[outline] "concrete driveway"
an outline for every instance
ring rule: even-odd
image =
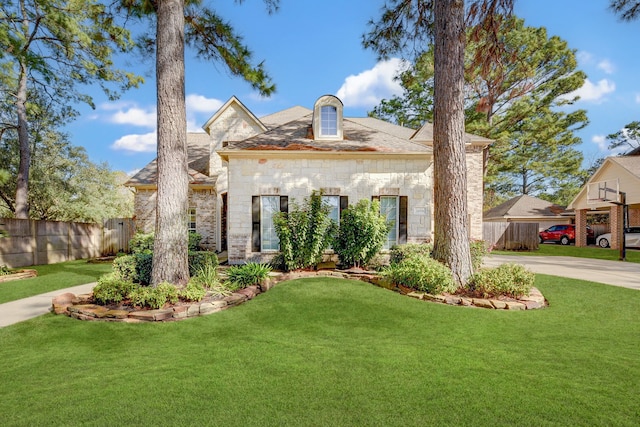
[[[533,272],[596,282],[633,289],[640,290],[640,263],[636,263],[561,256],[533,256],[511,255],[490,255],[484,258],[483,266],[494,267],[504,263],[515,263],[523,265]]]

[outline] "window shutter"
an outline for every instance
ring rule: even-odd
[[[340,218],[341,216],[343,211],[348,208],[348,196],[340,196],[339,204],[339,208]]]
[[[398,244],[407,244],[408,215],[408,196],[399,196],[399,227]]]
[[[378,201],[379,203],[380,199],[380,196],[372,196],[371,199],[372,203],[374,201]]]
[[[280,212],[284,213],[288,213],[288,196],[280,196]]]
[[[260,196],[252,196],[252,252],[260,252],[261,246],[260,223]]]

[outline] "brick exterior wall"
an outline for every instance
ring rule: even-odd
[[[640,226],[640,208],[629,208],[628,213],[628,221],[629,221],[628,225],[631,226]]]
[[[216,208],[216,195],[214,189],[199,190],[189,189],[189,207],[196,207],[196,226],[197,232],[201,234],[203,238],[201,244],[205,248],[209,250],[216,250],[216,223],[217,219]],[[135,195],[134,204],[134,217],[136,229],[146,233],[153,232],[155,229],[156,209],[155,209],[157,194],[156,189],[138,189]],[[185,211],[185,222],[187,219]]]
[[[575,247],[582,247],[587,246],[588,242],[587,241],[587,235],[586,231],[587,221],[587,217],[586,210],[576,210],[576,223],[575,221],[576,228],[576,232]]]
[[[623,218],[622,214],[623,210],[622,206],[615,205],[610,208],[610,220],[611,240],[610,245],[611,249],[620,249],[622,236],[620,232],[620,226]]]

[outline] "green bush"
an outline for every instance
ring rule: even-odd
[[[316,266],[321,261],[324,252],[330,245],[336,230],[336,225],[329,216],[331,207],[322,201],[322,193],[313,191],[310,197],[305,199],[301,206],[293,201],[289,205],[289,213],[278,212],[274,217],[274,226],[280,242],[280,250],[286,271]]]
[[[129,241],[129,248],[132,254],[137,254],[141,253],[146,254],[153,252],[154,232],[148,233],[137,232]]]
[[[226,273],[228,282],[235,288],[244,288],[253,285],[258,285],[262,280],[266,279],[271,271],[271,267],[267,264],[260,264],[251,262],[243,265],[233,266],[227,269]]]
[[[440,294],[446,292],[450,293],[455,292],[456,286],[453,279],[451,270],[443,264],[429,257],[423,256],[411,256],[398,263],[392,265],[382,272],[382,276],[397,285],[401,285],[421,291],[433,294]]]
[[[185,287],[179,291],[179,296],[182,300],[187,301],[201,301],[204,296],[206,295],[206,291],[201,282],[191,279],[193,280],[189,281]]]
[[[480,294],[485,297],[502,295],[509,296],[516,298],[525,295],[529,294],[534,283],[535,277],[534,273],[527,270],[523,265],[508,263],[510,264],[503,264],[496,268],[490,269],[481,269],[474,274],[469,282],[468,287],[470,291]]]
[[[98,304],[117,304],[130,297],[128,296],[139,286],[130,281],[119,276],[115,272],[99,277],[97,285],[93,289],[94,298]]]
[[[8,275],[11,274],[11,271],[8,267],[4,265],[0,265],[0,276]]]
[[[474,270],[475,271],[480,269],[482,264],[483,258],[485,256],[488,254],[488,250],[485,241],[481,240],[472,240],[470,243],[470,249],[472,265]]]
[[[363,198],[356,205],[352,206],[342,212],[339,230],[333,246],[335,251],[338,255],[341,263],[346,266],[364,266],[382,249],[390,226],[384,216],[380,214],[380,210],[378,201],[370,202]]]
[[[194,232],[189,232],[188,237],[188,251],[200,251],[201,249],[200,244],[202,239],[202,235],[198,233]]]
[[[188,255],[189,272],[191,277],[197,275],[198,271],[205,266],[211,265],[214,269],[218,267],[219,262],[217,256],[215,252],[209,251],[190,251]]]
[[[123,280],[133,281],[137,281],[136,264],[136,260],[135,256],[131,255],[124,255],[116,258],[113,262],[113,273],[119,278]]]
[[[219,284],[218,274],[217,269],[217,265],[213,263],[205,263],[198,269],[194,277],[195,280],[200,283],[203,287],[210,288]]]
[[[164,282],[155,287],[139,287],[135,289],[130,294],[131,303],[135,306],[144,307],[148,307],[154,309],[162,308],[167,302],[172,303],[178,302],[179,296],[178,290],[174,285]]]
[[[433,249],[433,244],[429,243],[407,243],[409,244],[395,245],[390,249],[390,264],[397,264],[407,258],[415,256],[430,257],[432,253]]]

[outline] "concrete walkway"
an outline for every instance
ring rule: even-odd
[[[69,288],[57,290],[27,298],[6,303],[0,305],[0,327],[7,326],[45,314],[49,312],[52,305],[52,300],[54,297],[67,292],[78,294],[89,293],[96,284],[95,282]]]
[[[636,263],[561,256],[533,256],[511,255],[490,255],[485,257],[483,265],[489,267],[494,267],[504,263],[515,263],[523,265],[535,273],[545,274],[602,283],[610,285],[640,290],[640,263]]]

